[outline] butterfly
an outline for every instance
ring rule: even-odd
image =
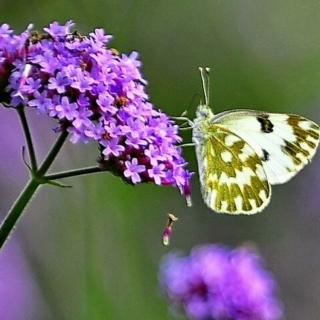
[[[209,208],[219,213],[238,214],[253,214],[261,211],[269,204],[271,196],[271,185],[285,183],[296,175],[304,166],[310,162],[315,153],[319,143],[319,125],[299,115],[289,114],[268,113],[254,110],[238,109],[227,111],[215,115],[209,106],[209,68],[199,68],[201,74],[205,103],[198,106],[195,120],[188,122],[192,128],[192,140],[195,147],[198,164],[201,190],[204,201]]]

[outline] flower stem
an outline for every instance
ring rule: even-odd
[[[66,171],[61,172],[52,174],[45,176],[45,179],[48,180],[55,180],[64,178],[77,176],[89,174],[93,173],[97,173],[103,171],[97,166],[91,166],[93,167],[89,167]]]
[[[2,248],[5,242],[14,228],[20,216],[23,211],[38,187],[39,187],[40,183],[33,178],[32,177],[11,208],[6,217],[2,223],[0,229],[0,248]]]
[[[20,106],[16,108],[19,115],[22,126],[27,144],[30,160],[31,164],[31,168],[33,172],[36,172],[37,168],[37,161],[31,135],[30,131],[26,117],[23,106]]]
[[[24,189],[18,197],[5,218],[0,227],[0,249],[2,248],[5,242],[14,228],[23,211],[32,197],[35,193],[38,187],[42,184],[46,183],[44,177],[45,174],[56,157],[66,139],[68,135],[68,131],[63,131],[56,141],[52,148],[48,153],[45,159],[39,169],[35,173],[34,171],[32,177],[29,181]]]

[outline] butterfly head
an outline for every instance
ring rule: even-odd
[[[213,113],[211,109],[208,105],[204,105],[200,104],[197,109],[196,114],[196,116],[197,118],[202,120],[209,119],[213,118]]]

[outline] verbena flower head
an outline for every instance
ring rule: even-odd
[[[22,34],[15,34],[6,23],[0,26],[0,102],[11,107],[23,106],[35,108],[40,112],[58,120],[60,130],[68,130],[72,143],[95,141],[99,143],[101,156],[101,167],[119,175],[129,183],[152,182],[159,185],[175,185],[188,197],[190,193],[189,181],[191,174],[185,169],[186,164],[177,145],[181,140],[178,134],[178,128],[170,118],[151,104],[145,89],[147,83],[140,71],[141,64],[135,51],[128,55],[118,53],[115,49],[108,48],[111,36],[105,34],[103,29],[97,29],[86,37],[73,30],[74,24],[70,21],[64,25],[54,22],[41,33],[32,31],[32,25]]]
[[[182,310],[190,319],[203,320],[276,320],[282,317],[282,309],[275,295],[276,286],[271,274],[263,269],[261,259],[254,251],[244,248],[232,250],[227,247],[215,245],[207,245],[195,248],[189,256],[183,257],[176,254],[169,254],[163,262],[160,274],[161,283],[163,288],[175,309]]]

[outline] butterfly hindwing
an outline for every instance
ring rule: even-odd
[[[207,205],[216,212],[223,212],[233,214],[252,214],[261,211],[269,202],[271,194],[271,189],[260,158],[252,147],[243,139],[229,130],[219,125],[211,124],[196,145],[196,149],[199,167],[199,173],[203,197]]]
[[[213,123],[221,126],[237,135],[247,142],[255,151],[261,159],[263,166],[270,184],[280,184],[289,180],[294,176],[311,160],[315,153],[319,142],[319,126],[313,122],[303,117],[296,115],[284,114],[266,113],[250,110],[235,110],[222,113],[214,117]]]

